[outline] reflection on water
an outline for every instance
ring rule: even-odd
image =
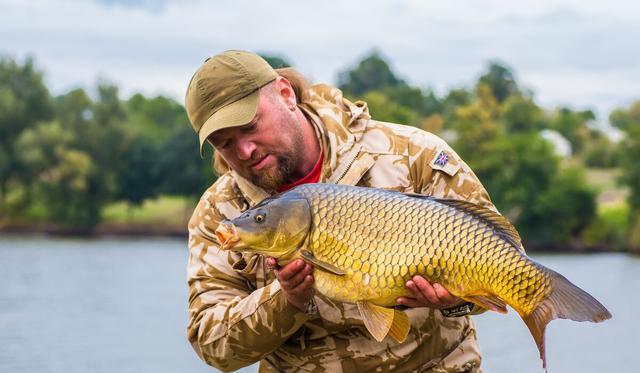
[[[0,372],[212,372],[193,353],[185,338],[187,295],[185,267],[187,255],[185,242],[181,240],[157,239],[133,240],[81,240],[3,237],[0,242]],[[640,329],[632,318],[640,307],[640,260],[622,254],[536,256],[537,260],[558,271],[602,301],[614,315],[614,319],[599,325],[561,320],[552,322],[547,333],[548,366],[552,373],[577,372],[635,372],[634,356]],[[486,372],[542,372],[535,345],[526,327],[514,311],[505,316],[491,313],[475,317],[484,357],[483,364]],[[256,372],[255,366],[245,370]]]

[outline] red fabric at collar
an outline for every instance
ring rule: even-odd
[[[302,178],[298,180],[288,184],[284,184],[277,188],[277,192],[280,193],[291,189],[299,185],[310,183],[316,183],[320,180],[322,165],[323,155],[323,151],[321,151],[319,158],[311,171],[307,175]]]

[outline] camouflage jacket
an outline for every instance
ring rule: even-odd
[[[388,337],[380,343],[372,339],[364,327],[356,305],[336,302],[319,295],[314,296],[315,309],[304,314],[288,304],[273,273],[266,268],[264,257],[256,254],[238,254],[219,250],[214,231],[222,219],[235,217],[267,196],[266,192],[231,171],[219,178],[202,196],[189,223],[189,313],[188,338],[198,355],[207,363],[224,371],[235,370],[259,361],[261,371],[368,372],[389,370],[431,372],[479,372],[480,358],[474,326],[470,317],[444,318],[440,311],[428,308],[406,309],[411,321],[411,329],[405,342],[398,344]],[[442,139],[416,128],[371,120],[365,102],[349,102],[339,90],[325,85],[312,86],[309,100],[299,106],[315,126],[324,154],[321,182],[375,187],[471,201],[494,209],[487,193],[473,172]]]

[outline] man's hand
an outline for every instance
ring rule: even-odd
[[[396,300],[398,304],[413,308],[416,307],[427,307],[439,309],[451,308],[464,302],[463,300],[450,294],[444,287],[437,283],[431,284],[421,276],[416,275],[410,280],[406,284],[407,289],[411,292],[412,297],[401,297]]]
[[[269,257],[266,263],[269,268],[275,271],[276,277],[280,283],[283,292],[288,302],[300,311],[305,312],[308,303],[312,298],[314,294],[312,286],[314,280],[312,274],[313,266],[301,259],[297,259],[283,267],[278,267],[276,259]]]

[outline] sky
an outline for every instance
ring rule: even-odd
[[[433,1],[429,0],[333,0],[231,1],[209,0],[0,0],[0,54],[23,61],[29,56],[35,58],[37,67],[44,71],[46,84],[55,95],[77,87],[92,89],[99,79],[117,84],[124,99],[137,91],[149,95],[168,95],[182,102],[189,79],[205,58],[228,49],[243,49],[282,56],[315,82],[336,83],[338,73],[353,66],[372,50],[379,50],[398,75],[414,85],[433,88],[442,95],[452,88],[471,87],[490,61],[500,61],[512,69],[521,85],[533,91],[537,102],[549,110],[563,105],[576,109],[593,109],[602,121],[613,108],[626,106],[640,98],[640,21],[640,2],[616,0],[524,0],[520,1],[470,0]]]

